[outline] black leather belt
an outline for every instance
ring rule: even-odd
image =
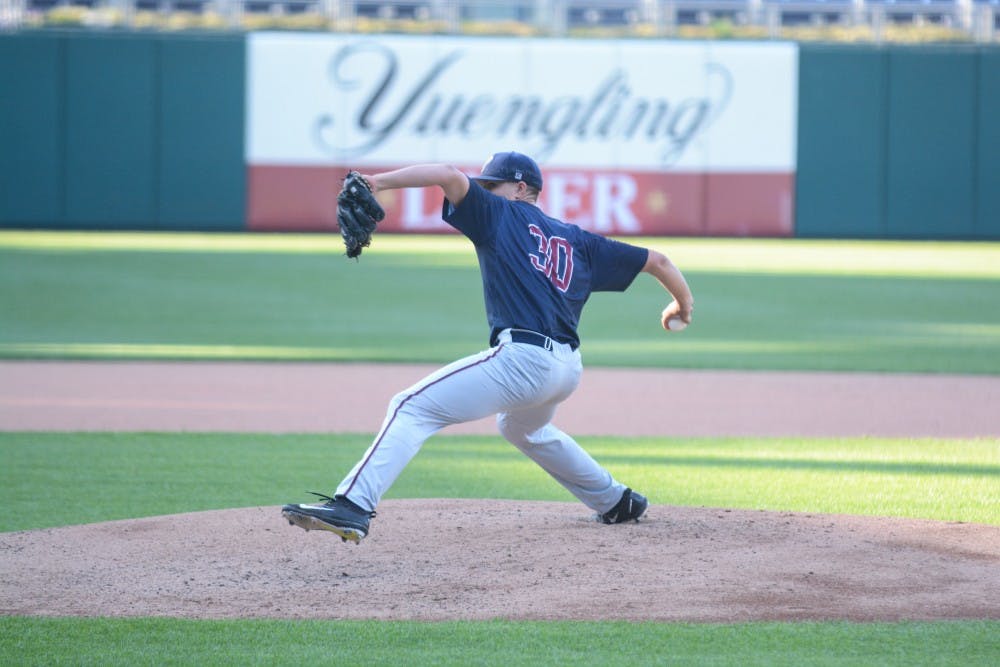
[[[553,350],[554,341],[549,337],[533,331],[520,329],[510,329],[511,341],[515,343],[524,343],[540,347],[549,350]]]

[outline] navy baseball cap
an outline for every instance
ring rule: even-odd
[[[477,181],[508,182],[518,182],[522,181],[540,191],[543,183],[541,172],[536,162],[528,156],[517,152],[507,152],[495,153],[484,165],[479,175],[472,178]]]

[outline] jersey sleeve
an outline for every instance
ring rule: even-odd
[[[648,258],[648,249],[599,236],[588,232],[592,270],[591,291],[625,291],[645,265]]]
[[[470,180],[468,192],[463,200],[456,206],[446,199],[443,204],[442,219],[470,239],[476,245],[482,244],[495,235],[495,225],[500,218],[499,209],[505,201],[500,198],[492,195],[474,181]]]

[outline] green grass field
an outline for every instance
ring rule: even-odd
[[[345,259],[336,236],[30,233],[0,231],[0,358],[195,359],[446,361],[483,347],[487,334],[474,255],[463,240],[448,237],[379,237],[358,264]],[[587,365],[913,372],[1000,373],[1000,244],[659,239],[645,241],[670,255],[687,275],[697,298],[696,325],[675,336],[657,329],[664,294],[646,275],[624,295],[594,295],[581,326]],[[993,665],[1000,661],[1000,620],[917,623],[753,623],[720,625],[587,623],[401,623],[318,621],[196,621],[177,619],[64,619],[0,616],[0,663],[13,665],[88,664],[258,664],[569,665]],[[1000,525],[1000,441],[988,440],[583,438],[584,446],[616,473],[642,486],[654,503],[911,517]],[[367,444],[369,435],[0,433],[0,481],[9,501],[0,530],[9,531],[205,509],[277,504],[302,499],[305,489],[326,490]],[[569,500],[565,492],[498,438],[438,437],[429,442],[391,491],[389,497],[470,497]]]
[[[339,240],[326,236],[72,234],[0,232],[0,358],[167,358],[400,361],[445,362],[484,347],[488,335],[474,253],[465,240],[449,237],[384,237],[356,263],[340,256]],[[1000,373],[1000,244],[951,244],[745,240],[731,241],[655,239],[644,241],[670,254],[687,275],[696,296],[696,324],[682,334],[665,335],[657,325],[665,294],[651,278],[642,275],[625,294],[594,294],[580,326],[587,365],[711,368],[860,370],[906,372]]]
[[[900,665],[991,665],[997,654],[1000,622],[739,624],[714,625],[491,622],[421,623],[282,621],[193,621],[174,619],[59,619],[0,617],[0,660],[5,664],[300,664],[336,660],[362,664],[525,664]],[[648,491],[652,502],[682,505],[916,517],[1000,524],[1000,443],[991,440],[795,439],[632,439],[584,438],[582,443],[614,472]],[[327,489],[331,476],[352,463],[370,440],[368,435],[280,435],[129,433],[0,433],[0,485],[9,493],[8,511],[0,517],[0,531],[17,530],[220,508],[271,505],[305,498],[304,488]],[[390,491],[389,497],[458,497],[571,500],[566,493],[509,445],[491,437],[439,436],[428,443]]]
[[[848,667],[993,666],[1000,646],[997,636],[1000,623],[983,621],[928,623],[757,623],[714,625],[603,622],[564,622],[538,623],[499,621],[483,623],[376,623],[349,621],[196,621],[172,619],[61,619],[0,617],[0,656],[15,657],[5,665],[217,665],[383,665],[526,666],[549,667],[565,665],[709,665],[713,667],[800,667],[804,665]]]
[[[1000,442],[987,440],[823,439],[697,439],[584,437],[579,442],[617,476],[644,490],[652,502],[661,504],[910,517],[1000,525]],[[306,499],[305,490],[327,491],[371,443],[369,435],[312,435],[148,433],[0,433],[0,484],[8,493],[9,511],[0,516],[0,532],[213,509],[281,504]],[[496,498],[573,501],[572,497],[525,457],[498,436],[437,436],[427,443],[386,497]],[[44,490],[47,511],[36,512],[39,490]]]

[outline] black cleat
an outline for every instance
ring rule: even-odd
[[[619,501],[612,509],[605,513],[597,515],[597,520],[605,524],[612,524],[623,523],[629,521],[638,521],[648,507],[648,502],[645,497],[633,491],[629,488],[626,488]]]
[[[320,493],[310,492],[324,499],[324,503],[306,504],[289,504],[282,507],[282,514],[292,525],[296,525],[308,531],[313,529],[330,531],[341,537],[343,541],[351,541],[357,543],[368,534],[370,519],[375,516],[375,511],[367,512],[343,496],[330,497]]]

